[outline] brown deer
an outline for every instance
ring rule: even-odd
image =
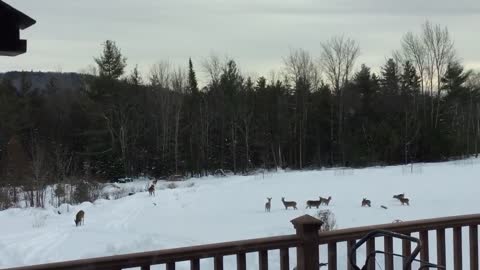
[[[149,195],[151,196],[155,196],[155,186],[152,184],[148,189]]]
[[[400,200],[402,198],[404,198],[405,194],[403,193],[401,194],[399,194],[393,195],[393,198]]]
[[[298,204],[294,201],[285,201],[284,197],[282,197],[282,202],[284,205],[286,210],[289,208],[287,207],[292,207],[293,209],[297,209],[296,205]]]
[[[320,197],[320,204],[324,204],[328,206],[332,198],[330,195],[328,198],[324,198]]]
[[[268,202],[265,203],[265,210],[266,212],[270,212],[271,206],[271,202],[272,198],[267,197]]]
[[[365,198],[363,198],[361,206],[363,207],[366,206],[371,207],[371,201]]]
[[[405,205],[405,203],[408,207],[409,205],[409,199],[407,198],[399,198],[399,199],[401,203],[401,205]]]
[[[310,208],[315,207],[318,209],[321,204],[322,198],[320,197],[319,196],[319,200],[307,200],[306,204],[306,208]]]
[[[76,226],[79,226],[84,224],[84,212],[85,211],[81,210],[76,214],[76,217],[74,221],[75,221]]]

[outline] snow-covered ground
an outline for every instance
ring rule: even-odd
[[[282,172],[221,178],[209,177],[177,183],[178,188],[167,188],[168,183],[159,182],[155,197],[148,196],[148,192],[142,192],[116,200],[100,200],[75,206],[42,209],[11,209],[0,212],[0,268],[102,256],[243,239],[289,234],[293,234],[294,230],[290,220],[304,214],[316,215],[318,209],[305,209],[305,200],[333,196],[329,209],[334,211],[339,229],[343,228],[382,223],[389,223],[396,219],[409,220],[453,215],[478,213],[480,202],[478,195],[480,168],[480,161],[472,159],[453,162],[415,165],[412,171],[401,166],[360,169]],[[402,206],[391,195],[404,192],[410,199],[410,207]],[[74,215],[81,209],[85,211],[85,226],[75,228]],[[285,210],[281,202],[281,197],[298,202],[298,210]],[[125,184],[124,189],[144,189],[148,183],[144,180]],[[339,269],[345,268],[345,246],[339,244]],[[273,270],[278,267],[278,252],[272,251],[269,262]],[[256,254],[247,256],[249,269],[258,269]],[[264,212],[266,197],[273,197],[271,213]],[[364,196],[372,201],[372,208],[363,208],[359,205]],[[202,260],[202,269],[213,269],[211,260]],[[233,258],[225,258],[226,269],[233,269]],[[326,251],[324,246],[321,251],[322,261],[326,261]],[[187,264],[179,264],[177,269],[183,269]],[[380,205],[388,206],[388,210],[381,209]],[[436,257],[433,249],[430,256]]]

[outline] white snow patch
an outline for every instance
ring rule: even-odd
[[[0,212],[0,268],[161,249],[235,240],[290,234],[295,233],[290,220],[304,214],[316,215],[318,209],[305,209],[305,200],[333,196],[328,209],[334,212],[338,228],[343,228],[391,222],[396,219],[409,220],[453,215],[477,213],[480,200],[476,191],[479,187],[480,163],[474,159],[463,162],[453,162],[415,165],[413,170],[400,166],[359,169],[335,169],[312,171],[285,171],[274,173],[262,173],[250,176],[212,177],[176,182],[177,187],[173,189],[167,188],[169,182],[158,181],[155,196],[149,196],[145,190],[150,182],[146,179],[130,183],[109,185],[103,188],[104,193],[113,193],[120,189],[136,193],[116,200],[98,200],[94,203],[83,203],[75,206],[63,204],[59,208],[35,209],[10,209]],[[346,266],[346,247],[343,243],[338,246],[338,265],[341,270]],[[391,195],[404,192],[410,200],[410,207],[402,206]],[[78,210],[85,210],[85,226],[75,227],[74,218]],[[285,210],[281,202],[281,198],[297,201],[298,210]],[[270,251],[269,263],[273,269],[278,266],[278,251]],[[248,266],[254,268],[258,266],[258,255],[248,254]],[[234,269],[235,257],[225,257],[225,269]],[[265,197],[273,197],[270,213],[264,213]],[[372,208],[363,208],[359,205],[364,196],[372,201]],[[447,230],[447,252],[451,252],[451,232]],[[212,260],[202,260],[201,267],[212,267]],[[321,260],[326,261],[326,247],[321,246]],[[431,261],[435,261],[435,246],[432,244]],[[188,269],[188,264],[178,264],[177,269]],[[292,250],[290,260],[293,266],[296,257]],[[468,232],[463,234],[467,245]],[[466,245],[464,250],[466,257],[469,251]],[[382,242],[379,238],[377,245],[382,248]],[[464,259],[464,265],[468,268],[468,260]],[[382,209],[380,205],[388,206],[388,210]],[[358,260],[363,258],[359,253]]]

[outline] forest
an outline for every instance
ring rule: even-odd
[[[319,43],[319,50],[313,54],[303,49],[291,49],[290,54],[284,57],[282,70],[265,76],[246,76],[234,59],[212,55],[200,63],[194,63],[186,57],[185,66],[177,67],[163,60],[151,67],[148,74],[140,74],[137,66],[127,73],[127,57],[121,54],[120,44],[107,40],[98,56],[94,58],[95,68],[79,75],[82,83],[66,89],[54,75],[42,90],[34,88],[28,72],[22,72],[17,83],[5,77],[0,83],[0,188],[31,191],[31,206],[43,204],[34,193],[49,184],[76,181],[106,181],[119,176],[138,176],[165,177],[172,175],[197,177],[218,173],[248,174],[260,169],[286,168],[299,170],[327,167],[357,167],[439,161],[477,155],[480,138],[480,73],[465,68],[454,46],[453,38],[446,27],[427,22],[419,28],[418,33],[410,32],[399,38],[400,43],[375,74],[369,66],[359,63],[360,45],[354,40],[345,36],[336,36]],[[208,75],[208,80],[201,87],[197,81],[198,71]]]

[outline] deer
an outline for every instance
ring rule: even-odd
[[[155,185],[157,184],[158,179],[154,179],[156,180],[153,180],[152,184]]]
[[[409,199],[407,198],[399,198],[399,199],[401,203],[401,205],[405,205],[405,203],[408,207],[409,205]]]
[[[315,207],[318,209],[321,204],[322,200],[322,197],[319,197],[319,200],[307,200],[306,204],[306,208],[310,208]]]
[[[151,196],[155,196],[155,186],[152,184],[148,189],[149,195]]]
[[[282,197],[282,202],[284,205],[286,210],[289,208],[287,207],[292,207],[293,209],[297,209],[296,205],[298,204],[294,201],[285,201],[284,197]]]
[[[400,200],[402,198],[404,198],[405,194],[403,193],[401,194],[399,194],[393,195],[393,198]]]
[[[265,210],[266,212],[270,212],[271,206],[271,202],[272,198],[268,197],[267,198],[268,202],[265,203]]]
[[[363,207],[366,206],[371,207],[371,201],[365,198],[363,198],[361,206]]]
[[[327,263],[319,263],[319,269],[321,269],[321,268],[326,266],[329,264]],[[293,270],[297,270],[297,269],[296,265],[293,269]]]
[[[328,198],[324,198],[320,197],[320,204],[324,204],[328,206],[332,198],[330,195]]]
[[[85,211],[81,210],[76,214],[75,220],[74,218],[74,221],[76,225],[76,226],[80,226],[84,224],[84,212]]]

